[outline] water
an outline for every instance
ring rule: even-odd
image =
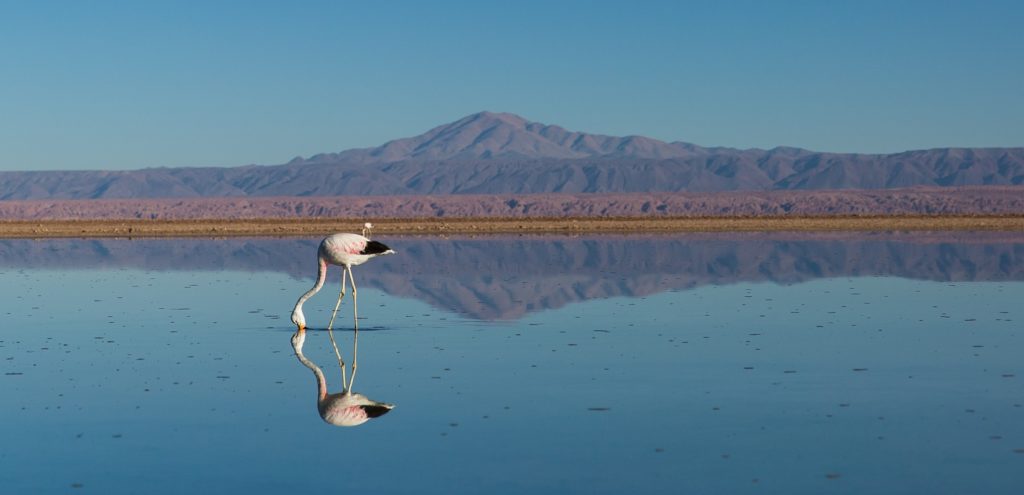
[[[312,284],[317,239],[0,240],[0,393],[0,493],[180,493],[187,490],[229,493],[289,493],[307,490],[370,490],[380,493],[924,493],[1017,493],[1024,479],[1024,398],[1021,323],[1024,319],[1024,235],[970,233],[897,235],[691,235],[652,237],[381,238],[400,252],[356,268],[361,319],[355,391],[396,408],[358,427],[336,427],[319,419],[316,376],[296,358],[288,315],[296,298]],[[303,355],[324,371],[328,393],[342,392],[341,375],[325,328],[339,289],[340,271],[332,267],[327,287],[307,303]],[[353,338],[350,300],[344,301],[334,333],[346,362],[351,362]]]

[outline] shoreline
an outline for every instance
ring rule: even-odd
[[[995,215],[991,216],[813,216],[791,217],[609,217],[525,218],[369,218],[355,220],[348,218],[278,219],[103,220],[0,220],[0,238],[202,237],[257,236],[292,237],[321,235],[336,232],[359,232],[365,221],[373,222],[373,235],[523,234],[624,234],[722,232],[792,232],[977,231],[1024,231],[1024,215]]]

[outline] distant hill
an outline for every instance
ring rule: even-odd
[[[481,112],[430,130],[418,136],[391,141],[378,147],[321,154],[280,165],[224,168],[155,168],[130,171],[0,172],[0,200],[29,199],[58,199],[396,195],[685,192],[874,189],[1024,184],[1024,148],[945,148],[889,154],[848,154],[816,152],[795,148],[751,149],[707,148],[681,142],[665,142],[639,136],[616,137],[568,131],[558,126],[530,122],[513,114]]]
[[[316,155],[307,160],[297,160],[306,163],[340,163],[380,164],[414,160],[418,161],[473,160],[502,159],[506,160],[615,158],[630,159],[661,159],[689,157],[707,151],[703,148],[684,143],[668,143],[639,136],[618,137],[572,132],[556,125],[548,125],[528,121],[516,115],[507,113],[480,112],[463,118],[454,122],[436,127],[419,136],[391,141],[375,148],[356,149],[338,153]]]

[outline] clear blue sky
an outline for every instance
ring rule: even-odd
[[[562,1],[206,2],[0,1],[0,170],[141,168],[155,166],[219,166],[281,163],[295,156],[377,145],[393,138],[409,136],[480,110],[504,111],[575,130],[616,135],[638,134],[666,140],[739,147],[795,146],[828,151],[888,152],[942,146],[1023,146],[1024,137],[1024,1],[867,1],[635,2]]]

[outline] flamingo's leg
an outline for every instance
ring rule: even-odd
[[[341,289],[339,295],[336,305],[332,313],[332,317],[329,324],[328,329],[331,329],[342,300],[346,293],[345,273],[345,269],[346,268],[342,267]]]
[[[358,340],[359,336],[358,321],[354,327],[353,350],[352,371],[349,383],[348,384],[348,389],[349,391],[353,390],[354,382],[355,377],[358,366]]]
[[[333,325],[335,317],[346,291],[346,280],[345,282],[346,272],[344,266],[342,269],[341,288],[338,300],[332,313],[332,317],[328,326],[328,333],[342,373],[342,385],[346,384],[346,367],[335,340],[333,333]]]
[[[352,285],[352,293],[354,317],[354,344],[352,368],[352,372],[349,390],[351,390],[351,385],[354,381],[357,369],[357,356],[358,334],[358,321],[357,298],[357,290],[353,274],[350,267],[346,267],[350,281]]]
[[[354,276],[351,270],[351,268],[347,268],[349,275],[349,279],[352,285],[352,293],[354,317],[355,325],[359,324],[358,323],[358,319],[357,296],[357,290],[356,285],[354,281]]]

